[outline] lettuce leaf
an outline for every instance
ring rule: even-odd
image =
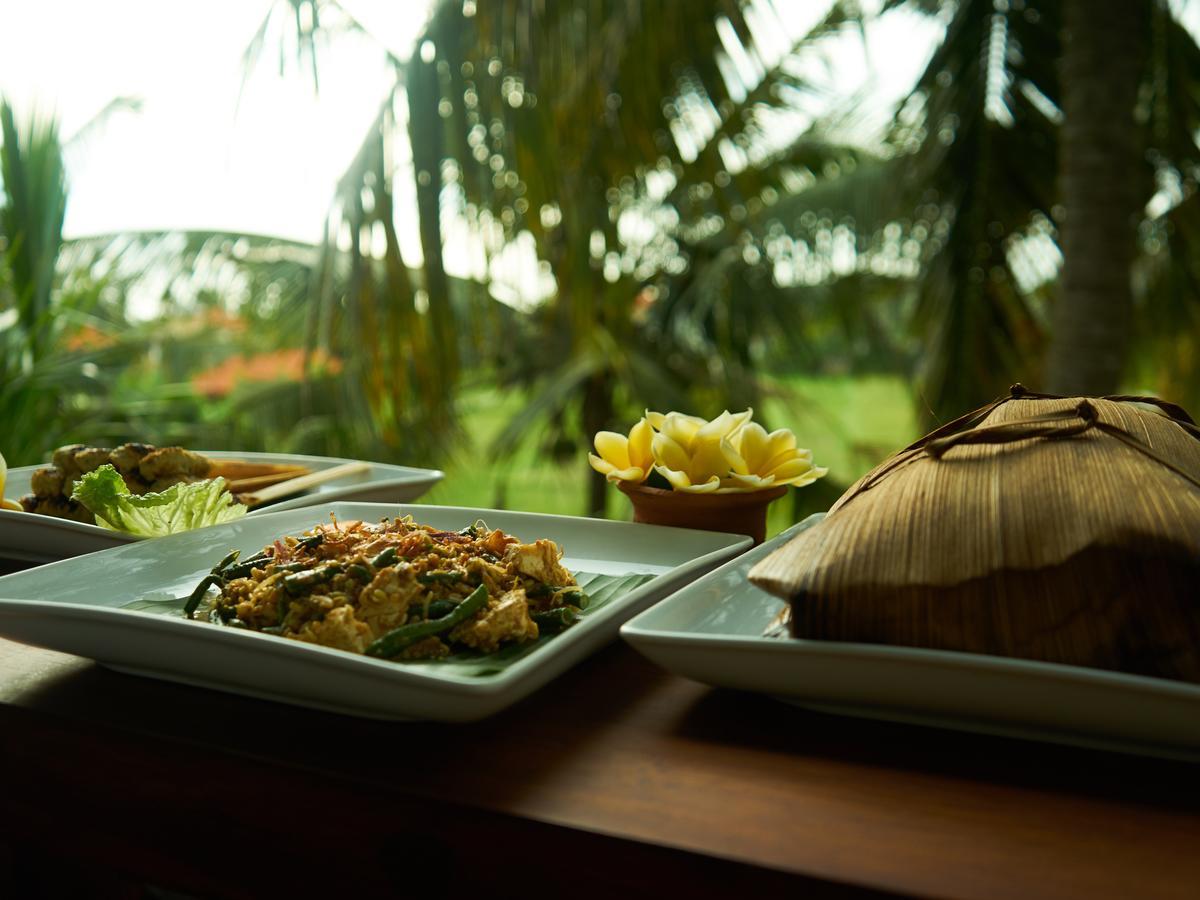
[[[109,529],[147,537],[156,537],[230,521],[245,515],[247,508],[237,503],[227,490],[224,478],[174,485],[163,492],[135,495],[130,491],[123,478],[112,465],[105,465],[82,476],[76,483],[71,497],[85,506],[95,515],[97,524]]]

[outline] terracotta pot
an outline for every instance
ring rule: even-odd
[[[749,492],[697,494],[657,488],[626,482],[617,482],[618,488],[629,497],[633,506],[635,522],[749,535],[757,546],[765,539],[767,511],[769,504],[786,493],[788,488],[784,486]]]

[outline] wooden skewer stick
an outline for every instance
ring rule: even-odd
[[[252,493],[272,485],[307,474],[312,471],[306,467],[297,470],[277,472],[255,476],[227,480],[227,489],[233,494]]]
[[[244,505],[251,508],[297,493],[327,482],[366,471],[371,467],[368,462],[352,462],[287,480],[265,488],[253,494],[242,494],[239,498]]]
[[[208,477],[220,476],[231,482],[251,478],[278,474],[293,477],[310,472],[310,468],[303,465],[256,462],[219,458],[209,458],[210,467]]]

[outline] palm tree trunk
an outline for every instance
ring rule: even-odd
[[[1143,201],[1141,144],[1134,120],[1134,108],[1145,59],[1146,33],[1150,19],[1149,0],[1063,0],[1064,33],[1061,66],[1063,121],[1060,151],[1059,185],[1064,212],[1061,243],[1064,259],[1060,295],[1055,308],[1047,377],[1049,390],[1066,395],[1093,395],[1117,392],[1129,352],[1133,319],[1131,276],[1139,205]]]

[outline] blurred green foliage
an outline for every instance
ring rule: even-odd
[[[30,464],[67,440],[177,442],[196,447],[303,452],[441,466],[453,474],[431,500],[621,514],[582,460],[593,432],[627,428],[645,407],[709,414],[752,406],[771,427],[790,426],[832,471],[829,488],[805,489],[818,504],[930,422],[984,402],[1013,380],[1039,381],[1056,281],[1060,22],[1050,0],[887,2],[944,24],[944,39],[883,135],[857,133],[854,109],[828,111],[805,75],[829,40],[860,33],[868,16],[854,2],[831,2],[826,16],[782,49],[761,36],[786,34],[768,0],[437,3],[411,59],[389,57],[397,77],[332,197],[321,244],[313,246],[261,236],[209,232],[122,234],[63,242],[60,230],[68,195],[61,138],[51,120],[20,121],[0,105],[0,417],[9,464]],[[1165,2],[1155,2],[1140,117],[1148,153],[1138,177],[1151,204],[1139,231],[1137,352],[1129,383],[1186,402],[1200,400],[1198,163],[1200,50]],[[261,58],[295,52],[317,88],[321,41],[361,25],[331,0],[288,0],[273,7],[245,53],[248,78]],[[420,223],[421,265],[406,266],[395,226],[399,178],[413,178]],[[447,274],[447,242],[467,240],[481,252],[485,274],[472,281]],[[535,262],[539,297],[524,296],[503,263],[516,246]],[[153,289],[161,311],[153,320],[130,320],[128,297]],[[403,141],[412,144],[412,172],[396,162]]]

